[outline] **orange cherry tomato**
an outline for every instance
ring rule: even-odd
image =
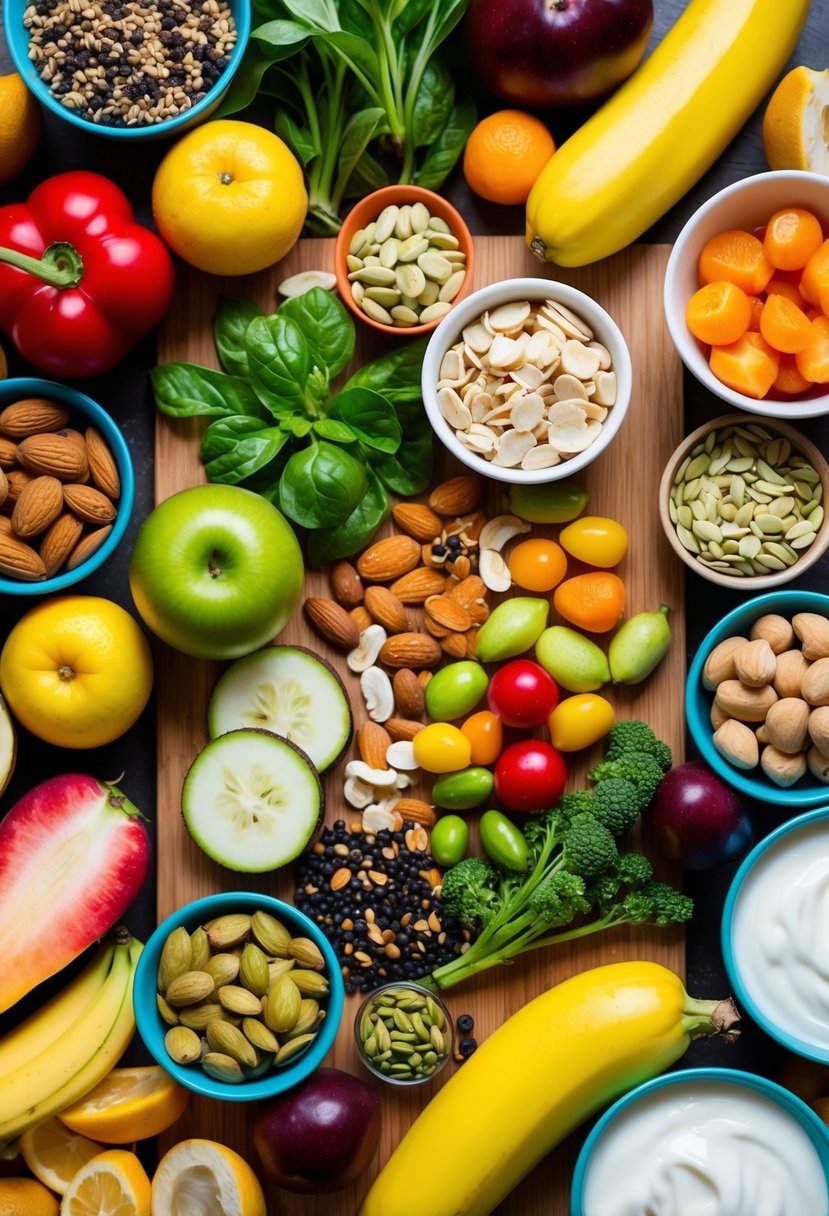
[[[615,627],[624,610],[625,602],[625,585],[618,576],[606,571],[586,573],[567,580],[556,589],[553,599],[554,608],[564,619],[582,629],[596,633],[606,632]]]
[[[509,556],[508,566],[513,582],[524,589],[537,592],[545,592],[551,590],[561,582],[567,571],[567,557],[561,546],[551,540],[540,538],[534,538],[519,543]]]
[[[811,336],[811,325],[804,311],[788,297],[778,294],[768,296],[761,315],[760,332],[763,338],[778,352],[792,354],[804,349],[809,343]]]
[[[500,716],[488,710],[483,710],[472,715],[464,721],[460,729],[470,742],[471,748],[471,756],[470,763],[474,766],[486,767],[495,763],[503,749],[503,729]]]
[[[709,283],[699,289],[690,297],[686,309],[686,324],[694,337],[708,344],[725,345],[737,340],[749,327],[752,315],[752,307],[749,296],[734,283],[722,280]]]
[[[763,241],[766,257],[775,268],[782,270],[797,270],[803,268],[822,243],[823,233],[820,221],[811,212],[798,208],[786,208],[775,213],[768,222]]]
[[[735,284],[749,295],[756,295],[764,290],[772,276],[774,268],[766,256],[763,244],[754,234],[741,230],[729,230],[714,235],[704,246],[698,262],[698,275],[701,286],[720,280],[725,280]]]

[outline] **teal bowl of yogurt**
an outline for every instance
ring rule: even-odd
[[[738,1005],[768,1034],[786,1048],[813,1061],[829,1064],[829,805],[788,820],[756,845],[743,861],[732,882],[724,906],[721,929],[721,943],[725,965]]]
[[[571,1216],[741,1216],[829,1216],[829,1131],[813,1110],[793,1094],[763,1077],[730,1068],[686,1069],[645,1082],[620,1099],[597,1121],[583,1146],[576,1165],[571,1192]]]

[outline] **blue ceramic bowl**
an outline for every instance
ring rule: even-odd
[[[739,1070],[719,1068],[698,1068],[678,1071],[641,1084],[619,1099],[596,1123],[583,1145],[576,1164],[571,1191],[571,1216],[590,1216],[584,1205],[586,1181],[592,1157],[600,1141],[617,1117],[650,1094],[666,1089],[713,1083],[731,1084],[739,1088],[746,1088],[760,1094],[774,1102],[793,1118],[809,1139],[817,1152],[829,1187],[829,1132],[818,1115],[800,1099],[784,1088],[760,1076]]]
[[[767,804],[799,810],[818,806],[829,801],[829,786],[819,782],[808,773],[793,786],[786,788],[777,785],[765,776],[760,768],[747,771],[738,769],[722,757],[713,744],[709,714],[715,696],[702,685],[702,669],[708,656],[715,646],[730,636],[748,636],[752,623],[765,614],[779,614],[789,619],[800,612],[811,612],[829,617],[829,596],[807,591],[784,590],[756,597],[747,601],[721,619],[707,635],[696,653],[687,677],[685,707],[687,724],[693,741],[705,760],[721,778],[740,792]]]
[[[182,1085],[194,1092],[218,1100],[244,1102],[274,1097],[296,1086],[316,1070],[332,1047],[341,1021],[344,1003],[344,986],[338,961],[329,943],[315,923],[293,906],[271,897],[253,892],[224,892],[187,904],[169,917],[154,931],[141,954],[135,975],[133,1001],[138,1032],[153,1058]],[[254,912],[260,908],[283,922],[295,935],[311,938],[323,953],[330,989],[328,997],[320,1002],[327,1012],[315,1039],[294,1063],[272,1070],[259,1077],[236,1084],[228,1084],[211,1078],[197,1065],[182,1066],[172,1060],[165,1049],[164,1038],[169,1027],[162,1020],[157,1008],[157,971],[164,942],[172,931],[181,926],[191,932],[211,919],[233,912]]]
[[[42,80],[29,56],[29,34],[23,24],[23,14],[30,0],[6,0],[3,6],[6,43],[15,67],[29,89],[43,106],[61,119],[81,130],[105,137],[121,140],[152,140],[181,134],[209,117],[217,107],[240,65],[249,39],[251,26],[251,6],[248,0],[227,0],[237,28],[237,40],[227,65],[211,90],[198,102],[188,110],[172,118],[154,124],[120,128],[102,126],[78,115],[62,104]]]
[[[757,864],[774,846],[813,824],[825,823],[829,818],[829,805],[786,822],[760,841],[744,859],[732,881],[724,906],[721,924],[721,947],[726,970],[738,1004],[766,1033],[791,1051],[813,1061],[829,1064],[829,1049],[800,1038],[771,1019],[766,1011],[760,1008],[748,991],[742,977],[734,942],[736,909],[743,886]]]
[[[0,593],[21,596],[35,596],[59,592],[79,582],[101,566],[115,550],[125,534],[133,510],[135,490],[134,470],[129,450],[120,430],[107,412],[99,405],[83,393],[58,383],[36,378],[24,377],[0,381],[0,410],[18,400],[38,397],[51,399],[62,404],[70,411],[72,424],[92,425],[101,432],[116,461],[121,483],[121,496],[117,504],[117,517],[105,542],[88,560],[73,570],[59,573],[53,577],[37,582],[26,582],[0,576]]]

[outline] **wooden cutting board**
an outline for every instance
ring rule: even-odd
[[[615,318],[629,342],[634,368],[634,394],[625,423],[609,450],[578,477],[590,492],[589,512],[616,518],[629,530],[630,550],[619,570],[627,586],[627,614],[670,604],[674,646],[653,677],[638,688],[611,691],[619,717],[643,717],[672,748],[678,761],[683,754],[684,612],[682,568],[666,543],[658,519],[657,490],[662,470],[683,432],[681,368],[663,320],[662,285],[669,247],[638,245],[596,266],[571,271],[541,267],[517,237],[476,237],[476,286],[525,275],[559,278],[593,295]],[[157,656],[158,785],[157,826],[159,920],[193,899],[221,890],[256,889],[290,900],[293,886],[289,872],[257,877],[237,875],[209,861],[189,838],[180,816],[180,790],[187,767],[207,741],[206,708],[220,665],[197,661],[159,646]],[[510,968],[497,969],[447,995],[452,1014],[472,1013],[480,1041],[523,1004],[567,976],[599,964],[646,956],[684,973],[684,948],[681,932],[629,928],[532,955]],[[303,268],[333,269],[333,240],[303,240],[275,270],[231,281],[180,270],[176,300],[160,337],[159,363],[180,359],[218,367],[210,327],[218,295],[253,298],[269,312],[278,304],[277,282]],[[379,1152],[365,1178],[337,1195],[303,1198],[272,1188],[267,1209],[274,1216],[355,1216],[371,1180],[434,1091],[453,1072],[450,1064],[433,1083],[405,1093],[381,1085],[383,1128]],[[583,1133],[577,1133],[551,1154],[498,1209],[499,1216],[567,1216],[573,1164]],[[202,420],[173,421],[158,415],[156,438],[156,502],[205,479],[198,455]],[[188,1112],[165,1137],[162,1147],[191,1135],[217,1139],[240,1151],[259,1168],[250,1140],[245,1105],[194,1100]],[[358,723],[365,717],[358,685],[342,659],[311,633],[299,611],[279,639],[320,650],[343,673]],[[353,1020],[359,998],[349,998],[335,1047],[327,1062],[365,1076],[353,1045]],[[335,769],[326,782],[327,821],[356,818],[342,801],[342,778]],[[360,325],[357,363],[376,356],[389,344],[386,338]],[[493,1084],[492,1100],[509,1119],[507,1073]],[[325,573],[308,572],[304,595],[329,595]],[[583,772],[600,752],[598,747],[571,766],[570,788],[579,788]],[[446,1139],[435,1151],[452,1153],[452,1128],[445,1128]],[[503,497],[494,489],[490,509],[503,509]],[[556,1079],[539,1076],[539,1085],[555,1087]],[[447,459],[441,472],[456,473]]]

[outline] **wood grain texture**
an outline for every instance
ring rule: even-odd
[[[670,550],[658,524],[656,496],[662,468],[682,435],[681,369],[663,321],[661,294],[668,246],[636,246],[596,266],[554,274],[591,294],[611,312],[629,341],[634,369],[634,392],[628,416],[612,447],[579,477],[590,492],[589,513],[613,516],[626,526],[631,548],[619,570],[627,586],[627,615],[669,603],[674,640],[669,656],[644,686],[610,691],[619,717],[644,717],[681,759],[683,751],[684,624],[682,567]],[[291,874],[241,877],[211,862],[190,840],[180,815],[180,791],[186,769],[206,741],[206,705],[220,666],[190,659],[159,645],[157,653],[158,783],[158,918],[196,898],[223,889],[255,889],[290,899],[292,890]],[[448,995],[452,1013],[472,1012],[480,1040],[528,1000],[571,974],[602,963],[647,956],[684,974],[683,935],[673,931],[628,929],[530,956],[512,968],[493,971]],[[302,268],[332,268],[332,241],[311,240],[302,242],[276,270],[240,280],[217,280],[193,273],[179,274],[178,296],[160,338],[159,363],[180,359],[217,366],[210,325],[218,294],[253,297],[268,310],[277,305],[276,283]],[[567,1216],[570,1177],[582,1134],[577,1133],[549,1156],[498,1209],[499,1216]],[[203,425],[199,420],[173,421],[158,415],[156,445],[156,502],[204,479],[197,448]],[[166,1139],[168,1143],[191,1134],[216,1139],[235,1147],[257,1165],[248,1136],[245,1105],[196,1101]],[[529,255],[519,237],[476,238],[476,285],[528,275],[554,277]],[[371,1178],[336,1195],[314,1198],[272,1191],[268,1211],[290,1216],[355,1216]],[[383,1132],[373,1176],[440,1081],[402,1094],[382,1086]],[[312,633],[299,612],[279,638],[319,650],[344,673],[358,724],[364,716],[358,685],[338,656]],[[349,999],[335,1048],[327,1063],[360,1072],[352,1037],[357,997]],[[343,815],[342,781],[335,770],[326,783],[328,823]],[[373,357],[386,344],[362,326],[357,358]],[[308,572],[304,594],[329,594],[324,572]],[[594,755],[590,752],[571,766],[570,788],[576,788]],[[437,1151],[452,1152],[450,1127]],[[490,507],[503,507],[503,496],[495,492]],[[555,1078],[539,1077],[539,1085],[555,1085]]]

